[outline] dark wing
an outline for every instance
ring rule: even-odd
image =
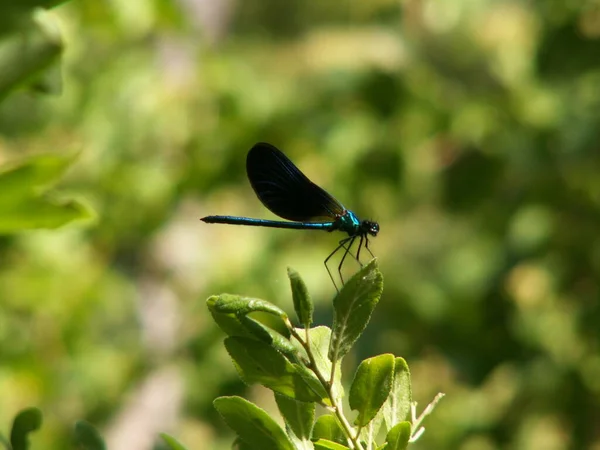
[[[294,221],[309,222],[318,221],[319,218],[327,218],[334,219],[344,213],[345,209],[339,202],[324,190],[312,182],[278,149],[268,143],[256,143],[248,153],[246,167],[249,180],[256,194],[260,200],[270,211],[283,218]]]

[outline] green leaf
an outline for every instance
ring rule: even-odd
[[[278,394],[275,394],[275,399],[279,410],[286,423],[298,439],[305,441],[310,440],[311,433],[315,416],[315,403],[309,402],[300,402]]]
[[[256,339],[256,337],[246,326],[235,313],[225,313],[217,312],[212,306],[213,302],[221,296],[212,296],[207,299],[207,305],[215,323],[219,326],[219,328],[229,336],[234,336],[252,338]]]
[[[348,442],[345,434],[338,422],[337,418],[331,414],[327,414],[319,417],[315,423],[312,434],[312,440],[315,441],[322,439],[339,443],[344,445]]]
[[[85,450],[105,450],[106,448],[104,441],[98,431],[88,422],[82,420],[76,422],[74,432],[74,440],[78,449]]]
[[[0,233],[10,233],[24,229],[39,228],[55,228],[74,220],[87,219],[93,217],[91,210],[81,202],[71,199],[60,199],[44,195],[44,191],[59,179],[74,160],[76,155],[39,155],[15,163],[6,165],[0,169],[0,222]]]
[[[411,434],[411,422],[405,421],[397,424],[389,431],[386,437],[386,442],[388,445],[385,450],[403,450],[407,448]]]
[[[318,441],[314,442],[314,446],[315,450],[347,450],[350,448],[346,446],[341,444],[324,439],[319,439]]]
[[[380,298],[383,287],[383,277],[377,266],[377,261],[374,259],[353,276],[343,287],[333,301],[334,309],[334,318],[332,336],[328,356],[331,361],[341,360],[360,336],[368,323],[371,315]]]
[[[0,205],[0,234],[6,234],[26,229],[48,228],[51,229],[56,228],[76,220],[81,220],[93,218],[94,214],[86,205],[76,200],[59,201],[46,198],[29,198],[17,204],[9,206],[4,206]]]
[[[295,450],[293,445],[283,430],[277,424],[265,411],[252,403],[240,397],[233,396],[231,397],[220,397],[214,400],[213,404],[225,421],[237,434],[244,442],[259,450]]]
[[[331,371],[331,362],[327,356],[328,349],[330,344],[331,336],[331,329],[325,326],[320,326],[309,329],[309,343],[316,365],[316,370],[320,372],[327,380]],[[333,394],[336,399],[341,399],[344,395],[343,386],[341,382],[341,362],[337,361],[333,389]],[[305,355],[304,350],[300,344],[294,341],[294,343],[302,354]],[[299,335],[303,335],[305,330],[303,329],[296,329]],[[328,394],[325,394],[324,398],[328,397]],[[319,381],[319,385],[322,386]]]
[[[43,416],[40,410],[33,407],[20,411],[14,419],[11,431],[10,442],[13,450],[27,450],[29,446],[28,434],[37,430],[41,427],[43,420]]]
[[[21,18],[22,26],[20,30],[5,36],[0,42],[0,65],[3,69],[0,73],[0,101],[15,88],[40,76],[42,72],[60,57],[63,47],[62,40],[56,19],[46,14],[30,14],[26,17]],[[4,22],[4,16],[0,21]]]
[[[242,316],[240,319],[240,323],[254,335],[259,340],[268,344],[285,355],[290,361],[297,361],[297,356],[298,350],[289,339],[282,335],[278,332],[250,317]]]
[[[288,275],[291,285],[294,308],[300,322],[305,328],[309,328],[312,323],[313,317],[314,306],[312,302],[306,286],[299,274],[294,270],[288,267]]]
[[[38,193],[48,188],[60,179],[77,158],[78,154],[70,154],[66,155],[56,154],[42,154],[6,164],[0,168],[0,190],[3,194],[0,200],[2,202],[16,198],[17,200],[31,196],[31,193]]]
[[[383,423],[383,408],[380,408],[378,412],[374,418],[364,427],[360,429],[360,439],[365,442],[370,442],[374,446],[376,445],[376,441],[380,430]]]
[[[319,402],[324,405],[331,406],[331,403],[329,399],[329,395],[327,391],[323,385],[312,371],[302,364],[292,363],[293,366],[299,375],[301,376],[304,381],[319,398]]]
[[[358,416],[355,421],[355,425],[362,427],[366,426],[376,415],[388,397],[392,386],[394,371],[394,355],[390,354],[384,354],[362,361],[357,370],[349,392],[349,403],[352,410],[358,411]]]
[[[379,410],[375,416],[375,418],[368,423],[365,427],[360,430],[360,434],[361,438],[364,442],[370,442],[374,445],[376,444],[376,440],[379,435],[379,431],[383,422],[383,408],[379,408]]]
[[[248,384],[259,383],[274,391],[300,401],[317,402],[321,399],[308,385],[290,362],[280,353],[265,343],[242,337],[228,337],[225,341],[225,347],[232,358],[242,380]]]
[[[242,315],[246,315],[253,312],[266,312],[280,317],[283,319],[287,318],[287,314],[281,309],[268,301],[235,295],[229,294],[222,294],[217,296],[212,296],[207,300],[208,308],[219,313],[234,313],[239,316]]]
[[[260,449],[244,441],[238,436],[237,436],[232,445],[232,450],[260,450]]]
[[[230,336],[237,336],[257,339],[270,345],[288,357],[292,361],[296,360],[297,349],[287,338],[276,331],[252,318],[245,316],[251,312],[266,312],[274,314],[280,317],[285,314],[282,310],[266,301],[253,299],[229,294],[222,294],[218,296],[212,296],[207,299],[207,306],[216,323],[224,332]]]
[[[32,14],[36,8],[50,8],[69,0],[29,0],[25,1],[3,0],[0,3],[0,38],[4,35],[29,25],[30,20],[25,20],[31,18]]]
[[[407,419],[410,412],[410,407],[412,400],[411,383],[409,367],[404,359],[400,357],[396,357],[394,363],[394,378],[390,394],[383,407],[383,414],[387,429],[389,430],[398,423]]]
[[[383,420],[382,413],[381,415],[381,408],[377,415],[364,427],[360,429],[360,438],[362,441],[372,443],[372,445],[375,445]]]
[[[166,442],[167,446],[172,450],[186,450],[188,449],[184,446],[173,437],[165,433],[161,433],[160,435],[162,439]]]

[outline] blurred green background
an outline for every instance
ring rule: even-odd
[[[264,298],[292,311],[286,266],[299,270],[317,303],[317,322],[327,324],[331,317],[330,301],[335,293],[322,262],[341,237],[325,233],[209,225],[198,220],[208,214],[231,214],[274,219],[256,198],[245,176],[245,153],[258,140],[281,147],[303,171],[361,217],[379,220],[382,233],[370,243],[386,280],[383,298],[356,352],[345,359],[349,375],[360,359],[387,351],[406,358],[412,370],[414,396],[422,408],[439,390],[448,394],[425,424],[428,429],[414,449],[600,449],[600,5],[597,1],[389,0],[325,2],[315,1],[153,0],[100,2],[72,0],[46,13],[63,35],[61,94],[46,96],[27,88],[14,91],[0,103],[0,165],[36,154],[80,155],[55,190],[83,201],[97,217],[53,230],[26,231],[0,236],[0,427],[5,431],[19,408],[38,406],[45,413],[45,427],[33,437],[34,448],[68,448],[73,421],[86,418],[101,430],[111,449],[150,449],[159,431],[171,432],[192,449],[227,449],[233,438],[210,404],[217,395],[242,393],[271,411],[275,405],[266,390],[241,385],[203,302],[211,294],[229,292]]]

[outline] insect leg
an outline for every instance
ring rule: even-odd
[[[369,247],[369,241],[368,236],[365,236],[366,241],[365,246],[365,247],[373,259],[374,258],[375,258],[374,254],[371,251]]]
[[[333,256],[342,248],[346,249],[346,253],[347,253],[349,249],[347,248],[345,244],[351,239],[353,238],[349,237],[344,239],[339,242],[339,244],[329,256],[325,259],[324,264],[332,282],[337,291],[339,292],[339,290],[332,274],[328,266],[328,262],[331,258]],[[342,280],[342,285],[343,283],[343,278]]]
[[[342,273],[342,267],[345,259],[349,252],[351,254],[350,250],[356,238],[356,235],[345,239],[344,243],[349,240],[350,240],[350,242],[347,248],[345,247],[344,247],[346,250],[338,266],[338,273],[342,282],[344,285],[344,281]]]
[[[355,259],[356,259],[362,268],[363,265],[360,260],[360,253],[362,246],[363,248],[364,239],[367,237],[361,233],[358,248]],[[368,244],[368,239],[367,242]]]

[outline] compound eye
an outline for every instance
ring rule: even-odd
[[[370,224],[370,228],[369,230],[370,234],[374,235],[375,237],[379,231],[379,224],[375,222],[374,222]]]

